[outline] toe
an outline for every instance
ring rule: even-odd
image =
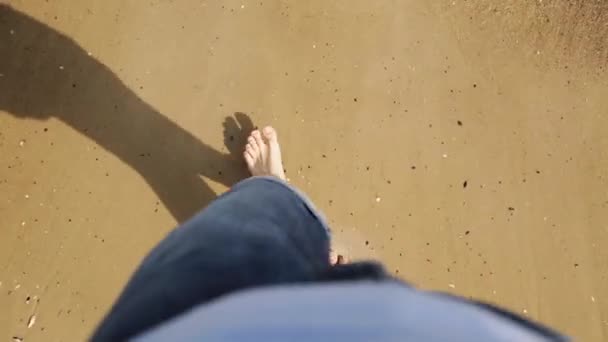
[[[337,263],[338,255],[335,251],[331,250],[330,249],[329,260],[329,261],[331,265],[335,265]]]
[[[263,134],[265,139],[270,142],[273,142],[277,140],[277,135],[276,131],[273,127],[269,126],[268,126],[264,128],[263,129]]]
[[[257,154],[259,152],[260,148],[257,141],[252,137],[254,136],[250,136],[248,139],[248,147],[250,146],[252,150],[252,154],[253,153]]]
[[[264,142],[262,138],[261,134],[259,130],[254,130],[251,135],[254,139],[260,148],[264,145]]]
[[[255,159],[251,153],[247,150],[244,153],[244,158],[248,166],[253,166]]]
[[[246,147],[245,152],[249,153],[252,157],[254,159],[257,157],[258,153],[257,147],[254,147],[254,145],[250,143],[246,145]]]

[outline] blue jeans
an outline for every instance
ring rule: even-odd
[[[150,252],[133,275],[119,298],[91,339],[95,341],[110,341],[123,340],[144,332],[183,313],[224,295],[241,290],[272,285],[347,281],[354,285],[353,280],[377,280],[379,285],[397,281],[389,276],[381,265],[373,262],[364,262],[332,266],[329,262],[330,234],[325,220],[306,197],[284,182],[272,177],[253,177],[239,183],[190,220],[172,232]],[[563,340],[559,334],[511,313],[492,306],[445,295],[436,294],[447,302],[462,301],[464,305],[473,305],[483,310],[486,315],[510,322],[521,329],[532,331],[551,339]],[[408,288],[409,293],[417,290]]]
[[[329,263],[330,237],[328,227],[323,218],[310,201],[297,190],[274,177],[253,177],[239,183],[217,199],[201,212],[171,233],[151,251],[133,275],[123,292],[94,335],[92,340],[120,340],[130,337],[200,304],[234,291],[258,286],[362,278],[385,278],[386,274],[381,266],[375,263],[358,263],[332,268]]]

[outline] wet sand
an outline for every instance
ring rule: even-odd
[[[239,157],[244,137],[253,126],[271,124],[279,130],[289,180],[309,194],[331,221],[337,245],[352,258],[379,258],[395,274],[423,288],[446,291],[495,303],[550,325],[583,341],[608,340],[608,174],[608,27],[608,9],[599,2],[563,1],[523,3],[515,1],[458,2],[392,1],[201,1],[129,3],[118,1],[0,1],[0,22],[0,339],[18,337],[28,341],[70,341],[86,339],[111,304],[140,260],[166,233],[247,174]]]

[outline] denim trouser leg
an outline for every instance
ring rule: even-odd
[[[93,336],[93,340],[117,340],[127,338],[204,302],[236,290],[263,285],[314,281],[329,269],[329,237],[326,223],[306,198],[296,190],[276,178],[264,177],[254,177],[241,182],[220,197],[200,213],[172,232],[150,252],[134,274],[110,312]]]
[[[229,293],[258,286],[300,283],[344,281],[345,285],[361,284],[368,288],[357,294],[358,298],[381,298],[373,292],[396,280],[391,278],[380,264],[372,262],[359,262],[330,267],[328,259],[329,249],[329,237],[326,224],[308,200],[296,190],[278,179],[265,177],[254,177],[239,183],[196,216],[172,232],[146,257],[93,337],[95,341],[122,340],[132,337],[189,310]],[[441,294],[434,295],[418,291],[398,281],[402,288],[402,295],[409,294],[408,300],[397,308],[392,301],[386,302],[382,308],[395,317],[406,317],[395,313],[407,311],[423,297],[434,297],[426,303],[437,310],[437,314],[458,317],[463,308],[454,308],[454,303],[464,306],[471,306],[484,310],[465,322],[471,326],[458,326],[458,331],[486,326],[490,320],[508,321],[515,328],[533,331],[551,340],[565,340],[565,338],[549,329],[516,315],[490,305]],[[350,312],[340,312],[340,305],[335,306],[329,301],[323,303],[323,313],[326,305],[340,315],[339,325]],[[427,334],[435,329],[434,321],[429,319],[414,324],[428,326]],[[378,303],[370,301],[365,305],[378,309]],[[497,336],[507,336],[503,330],[496,330]],[[349,335],[351,328],[340,332]],[[323,298],[336,298],[337,294],[329,297],[325,294]],[[438,306],[437,299],[445,305]],[[380,326],[387,327],[381,319]],[[292,311],[300,310],[293,306]],[[262,324],[263,319],[256,317]],[[452,311],[445,311],[450,306]]]

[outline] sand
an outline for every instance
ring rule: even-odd
[[[424,289],[446,291],[495,303],[586,341],[608,340],[608,134],[608,34],[606,5],[590,1],[440,1],[148,1],[144,2],[0,0],[0,21],[0,339],[22,338],[26,341],[73,341],[85,339],[103,316],[142,257],[161,237],[247,174],[240,157],[244,137],[253,126],[272,124],[279,131],[290,181],[309,194],[332,223],[337,247],[352,258],[374,258],[385,262],[392,273]]]

